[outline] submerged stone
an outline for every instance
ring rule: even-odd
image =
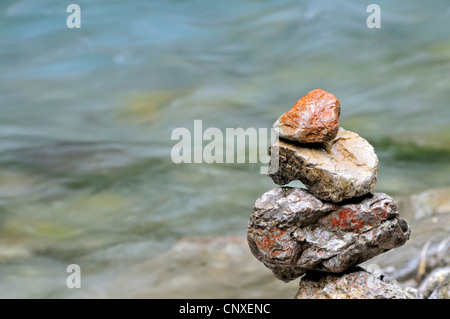
[[[377,193],[372,196],[354,202],[339,205],[323,202],[316,198],[306,190],[299,188],[282,187],[273,189],[265,193],[256,202],[248,224],[247,239],[253,255],[274,273],[275,277],[286,282],[295,279],[310,270],[338,273],[391,249],[401,246],[408,240],[411,231],[405,220],[399,217],[397,205],[391,197],[382,193]]]
[[[331,140],[335,137],[338,132],[339,128],[340,104],[337,98],[332,94],[320,89],[315,89],[304,96],[287,112],[281,116],[273,125],[274,130],[283,138],[302,143],[319,143]]]
[[[270,148],[270,157],[269,175],[278,185],[284,185],[294,180],[300,180],[314,196],[322,200],[336,202],[351,198],[363,196],[374,192],[377,178],[379,161],[373,147],[364,139],[357,134],[341,128],[334,140],[322,144],[311,146],[307,144],[297,144],[282,140],[273,143]]]

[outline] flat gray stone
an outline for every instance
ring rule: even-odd
[[[322,200],[336,202],[351,198],[363,196],[374,192],[377,178],[379,162],[374,149],[368,142],[357,134],[341,128],[336,137],[328,142],[317,144],[297,144],[291,141],[281,139],[270,146],[271,159],[268,174],[276,184],[283,185],[295,180],[300,180],[314,196]]]

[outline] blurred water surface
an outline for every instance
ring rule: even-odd
[[[82,29],[67,29],[67,3],[55,0],[4,0],[0,5],[0,297],[70,297],[74,292],[65,287],[67,264],[78,263],[83,271],[83,290],[78,296],[106,296],[106,284],[129,266],[157,255],[185,235],[243,235],[255,199],[274,186],[270,179],[259,173],[260,164],[174,164],[170,159],[172,130],[177,127],[192,128],[194,119],[203,119],[203,127],[245,127],[268,128],[304,94],[315,88],[322,88],[336,95],[341,103],[341,126],[358,133],[374,145],[381,162],[377,189],[395,196],[450,185],[450,10],[449,1],[377,1],[382,10],[382,29],[367,29],[367,1],[299,1],[287,0],[265,1],[137,1],[77,1],[81,8]]]

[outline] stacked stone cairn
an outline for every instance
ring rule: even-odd
[[[334,95],[317,88],[303,97],[274,123],[273,127],[279,138],[269,147],[270,161],[268,174],[277,185],[284,185],[299,179],[307,188],[277,187],[263,194],[255,203],[248,225],[247,237],[249,246],[254,256],[273,272],[276,278],[288,282],[302,276],[297,298],[407,298],[408,294],[402,289],[392,288],[396,281],[367,271],[357,265],[382,253],[402,245],[410,238],[410,228],[405,220],[400,218],[396,202],[389,195],[374,192],[377,179],[379,161],[373,147],[359,135],[339,127],[340,103]],[[351,285],[360,285],[357,289]]]

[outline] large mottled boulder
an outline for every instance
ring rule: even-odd
[[[325,143],[312,145],[308,144],[298,144],[283,140],[273,142],[269,150],[271,157],[268,173],[276,184],[284,185],[294,180],[300,180],[314,196],[322,200],[336,202],[373,193],[376,185],[379,161],[373,147],[364,139],[357,134],[341,128],[334,140]]]
[[[334,139],[339,129],[340,104],[337,98],[332,94],[320,89],[315,89],[303,97],[287,112],[281,116],[273,125],[274,131],[278,133],[280,137],[302,143],[320,143]]]
[[[304,189],[287,187],[273,189],[265,193],[256,202],[248,224],[247,237],[250,248],[255,257],[271,270],[277,278],[286,282],[295,279],[310,270],[338,273],[391,249],[401,246],[409,239],[410,229],[405,220],[399,217],[397,205],[393,199],[386,194],[380,193],[350,202],[338,204],[323,202]]]
[[[308,273],[301,279],[296,299],[411,299],[412,297],[393,279],[382,274],[376,274],[370,273],[359,267],[358,267],[341,274],[328,274],[326,275],[314,273]]]

